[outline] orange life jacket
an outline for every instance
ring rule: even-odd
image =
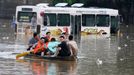
[[[42,51],[46,50],[44,48],[44,43],[42,44],[41,45],[40,41],[38,41],[36,47],[34,49],[34,53],[37,53],[38,52],[40,48],[42,48],[41,51]]]
[[[49,42],[44,43],[46,44],[46,45],[48,49],[48,44]]]

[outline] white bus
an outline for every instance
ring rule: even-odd
[[[16,26],[17,30],[16,28],[18,34],[24,34],[26,31],[26,29],[30,30],[31,28],[31,20],[34,14],[34,16],[37,16],[37,10],[36,6],[27,5],[23,5],[21,6],[17,6],[16,9],[16,16],[15,14],[16,18],[16,22],[17,28]]]
[[[81,34],[87,35],[92,34],[99,34],[103,35],[104,34],[108,36],[110,36],[110,33],[113,26],[115,28],[113,29],[118,29],[119,24],[118,17],[119,15],[118,10],[114,9],[102,8],[87,8],[79,7],[81,8],[73,7],[50,7],[46,5],[48,4],[38,4],[38,5],[31,7],[34,9],[32,10],[37,9],[34,11],[32,11],[31,14],[33,13],[37,14],[37,25],[41,27],[36,30],[39,31],[40,35],[43,36],[44,36],[47,31],[49,31],[53,34],[51,35],[59,35],[64,32],[66,32],[70,34],[76,34],[81,31]],[[30,15],[28,22],[30,22],[30,20],[31,16]],[[16,19],[20,22],[18,22],[18,24],[21,23],[19,20],[20,19]],[[19,15],[15,15],[18,17],[19,17]],[[22,8],[21,6],[21,10],[22,12]],[[26,10],[26,7],[25,8]]]
[[[117,28],[119,21],[118,22],[118,17],[119,15],[118,10],[105,8],[81,8],[65,7],[47,7],[49,8],[44,8],[44,15],[42,16],[44,21],[42,22],[41,33],[44,34],[45,30],[52,32],[53,34],[57,34],[57,35],[62,33],[63,32],[68,31],[68,33],[78,33],[76,32],[81,31],[82,34],[87,34],[85,35],[94,34],[102,34],[102,35],[104,34],[108,36],[110,36],[111,26],[114,26],[114,24]]]
[[[116,24],[118,27],[119,23],[118,19],[119,13],[118,15],[118,10],[105,8],[80,8],[82,9],[77,9],[76,13],[80,13],[81,15],[80,14],[81,18],[81,23],[82,21],[81,25],[81,29],[82,33],[87,34],[107,34],[109,37],[111,32],[111,27]]]

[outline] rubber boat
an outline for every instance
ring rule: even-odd
[[[58,56],[54,57],[49,55],[43,56],[31,54],[29,54],[24,57],[26,58],[37,58],[47,60],[56,60],[69,61],[73,61],[77,60],[77,57],[71,56],[63,56],[65,57]]]

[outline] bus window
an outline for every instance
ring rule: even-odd
[[[85,26],[95,26],[95,15],[89,15],[85,14],[87,15],[82,15],[82,25]]]
[[[98,15],[97,14],[96,19],[97,26],[109,26],[109,16],[107,15]]]
[[[51,26],[56,26],[56,14],[50,14],[46,13],[44,16],[44,23],[45,27],[46,25]]]
[[[27,23],[31,22],[31,17],[32,19],[33,14],[38,15],[34,12],[18,12],[18,17],[17,18],[18,22],[29,22]]]
[[[70,26],[70,15],[68,14],[58,14],[58,26]]]
[[[111,31],[112,33],[116,33],[117,32],[119,28],[119,23],[118,25],[119,21],[118,23],[118,17],[116,16],[111,16]]]
[[[118,26],[118,17],[116,16],[111,16],[111,26],[116,27]]]

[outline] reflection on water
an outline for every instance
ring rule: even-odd
[[[30,70],[32,71],[29,71],[33,73],[31,74],[38,75],[76,75],[77,71],[76,73],[77,69],[77,62],[75,61],[51,61],[37,60],[32,60],[28,59],[30,60],[24,60],[26,61],[22,60],[18,61],[22,64],[27,64],[28,65]]]
[[[23,57],[20,61],[16,61],[15,59],[16,53],[18,53],[26,51],[28,41],[31,36],[32,35],[15,35],[12,29],[9,27],[2,26],[0,29],[0,75],[133,75],[134,73],[134,52],[133,48],[134,44],[134,36],[133,29],[130,29],[130,30],[125,27],[123,28],[122,33],[120,36],[120,37],[115,36],[107,37],[92,35],[94,36],[85,36],[81,37],[78,55],[78,61],[74,62],[66,61],[45,61],[41,59],[23,59]],[[132,28],[134,27],[129,27]]]

